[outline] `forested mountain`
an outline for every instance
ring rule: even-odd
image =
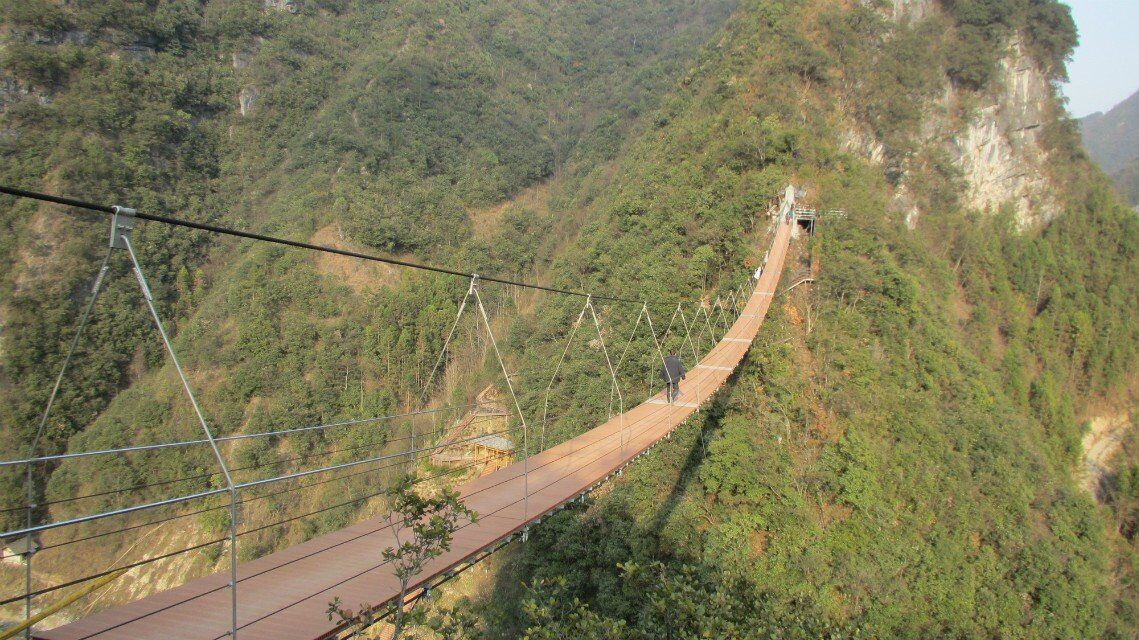
[[[580,211],[488,207],[559,172],[570,178],[611,159],[641,112],[654,106],[701,44],[724,22],[732,2],[498,2],[456,3],[177,1],[120,0],[90,4],[6,0],[4,6],[2,181],[237,227],[371,250],[407,251],[473,270],[525,277],[580,225]],[[399,412],[415,402],[456,308],[456,282],[367,269],[345,275],[353,267],[300,254],[149,226],[134,237],[161,315],[166,318],[212,423],[224,434]],[[4,208],[0,308],[0,439],[7,458],[25,455],[104,249],[105,224],[20,201]],[[40,454],[200,437],[121,255],[113,255],[109,277],[41,444]],[[221,479],[205,450],[177,456],[142,455],[37,468],[35,492],[54,502],[53,519],[195,491]],[[349,443],[352,433],[234,448],[235,464],[257,477],[345,459],[348,454],[314,457],[315,449],[383,452],[388,435],[379,432]],[[265,533],[242,552],[248,558],[343,525],[363,506],[358,502]],[[299,501],[263,501],[249,515],[305,511],[373,488],[369,477],[352,485],[329,486]],[[6,529],[23,520],[24,484],[22,467],[2,471]],[[169,551],[208,539],[227,524],[207,516],[153,546]],[[219,548],[166,569],[163,579],[176,582],[213,568]],[[78,547],[97,563],[109,563],[134,541],[124,538],[107,545],[97,539]],[[36,559],[48,574],[73,568],[68,553]],[[473,233],[478,215],[502,222]],[[154,484],[126,495],[115,490]]]
[[[1077,38],[1066,6],[1054,0],[635,2],[114,2],[76,5],[8,0],[6,4],[0,181],[300,238],[404,254],[476,270],[673,302],[731,283],[762,241],[765,203],[788,182],[802,185],[812,205],[846,210],[795,248],[821,265],[815,282],[779,299],[743,367],[715,403],[606,490],[543,521],[526,542],[495,556],[490,584],[463,577],[455,590],[475,597],[436,601],[437,612],[474,617],[464,637],[592,638],[723,637],[1136,637],[1139,447],[1128,444],[1103,481],[1102,506],[1078,485],[1086,423],[1105,413],[1133,415],[1139,335],[1139,222],[1080,149],[1079,130],[1052,93]],[[143,261],[212,424],[223,434],[251,433],[415,407],[466,284],[447,277],[351,268],[306,254],[148,226],[136,232]],[[4,201],[0,415],[6,457],[22,456],[103,250],[106,226],[51,207]],[[195,437],[195,426],[118,255],[118,273],[100,304],[42,451],[59,452]],[[580,301],[493,293],[493,307],[526,415],[541,414],[546,371],[571,329]],[[181,490],[218,486],[206,451],[65,462],[39,470],[37,489],[49,502],[167,478],[196,477]],[[609,383],[590,348],[571,351],[550,403],[550,439],[580,433],[607,415]],[[376,431],[264,439],[226,451],[253,476],[300,468],[307,454],[386,447],[389,435]],[[242,541],[246,558],[343,526],[380,506],[372,502],[319,511]],[[245,516],[296,515],[370,493],[372,479],[356,479],[247,507]],[[440,397],[463,403],[493,379],[495,360],[452,361]],[[215,538],[226,527],[213,511],[156,538],[161,551]],[[168,584],[221,567],[217,546],[151,574]],[[112,494],[53,505],[38,516],[59,519],[126,499]],[[23,518],[23,476],[10,472],[2,489],[10,527]],[[601,312],[613,335],[629,335],[638,311],[607,305]],[[132,551],[126,540],[80,546],[100,566]],[[68,561],[44,555],[43,570],[63,576]],[[159,486],[136,491],[130,501],[164,496]],[[151,588],[140,583],[109,598],[121,600]],[[5,584],[23,576],[5,565]],[[644,368],[624,380],[644,385]]]
[[[1128,163],[1139,157],[1139,90],[1137,92],[1105,113],[1095,113],[1081,119],[1080,123],[1084,144],[1092,158],[1109,174],[1113,174],[1124,168]]]
[[[1137,157],[1112,174],[1111,178],[1116,188],[1120,195],[1133,205],[1139,207],[1139,157]]]
[[[1084,145],[1093,159],[1110,175],[1120,194],[1133,205],[1139,205],[1139,91],[1105,113],[1095,113],[1080,120],[1081,131]]]

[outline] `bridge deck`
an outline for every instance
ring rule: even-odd
[[[415,584],[425,584],[593,487],[672,431],[723,385],[749,348],[771,303],[787,251],[791,228],[780,214],[766,268],[744,311],[725,336],[687,376],[678,403],[669,405],[658,395],[588,432],[545,451],[466,484],[459,489],[467,505],[479,514],[479,522],[463,526],[455,535],[451,550],[430,563]],[[361,603],[381,604],[398,594],[398,582],[388,567],[381,565],[381,550],[395,543],[386,520],[376,517],[239,566],[238,597],[239,640],[318,639],[336,631],[324,612],[334,596],[352,608]],[[228,573],[212,575],[35,635],[44,640],[129,639],[213,640],[227,637],[232,623]],[[528,466],[528,500],[524,500],[524,466]]]

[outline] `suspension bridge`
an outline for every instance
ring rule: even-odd
[[[657,355],[663,360],[662,343],[646,302],[545,287],[372,256],[89,203],[0,187],[0,192],[112,214],[111,251],[126,251],[148,308],[205,435],[201,440],[37,457],[35,442],[28,458],[0,463],[28,465],[28,526],[0,534],[0,539],[25,541],[27,576],[24,593],[4,602],[25,601],[26,621],[19,630],[41,640],[169,638],[191,640],[216,640],[221,638],[317,640],[341,632],[344,623],[328,620],[328,605],[335,598],[347,604],[368,603],[377,608],[398,598],[402,587],[379,551],[397,545],[391,517],[375,517],[248,562],[236,560],[241,492],[283,480],[294,480],[400,457],[381,456],[243,483],[237,482],[218,445],[273,433],[216,437],[200,409],[155,307],[144,274],[129,239],[137,218],[441,272],[469,279],[468,288],[429,383],[434,378],[464,313],[468,308],[485,329],[522,430],[523,453],[515,463],[456,487],[466,505],[479,515],[475,522],[462,521],[448,552],[430,561],[410,582],[411,594],[421,594],[442,584],[508,542],[523,537],[545,517],[594,490],[670,435],[724,385],[748,351],[774,298],[795,224],[795,191],[790,187],[773,210],[774,222],[766,262],[753,280],[713,304],[723,316],[723,332],[707,352],[699,355],[689,339],[696,365],[688,371],[679,400],[668,403],[662,390],[627,410],[617,372],[606,346],[594,302],[604,300],[642,305],[634,334],[644,318]],[[46,589],[33,589],[31,577],[36,537],[59,528],[125,515],[212,496],[230,496],[230,534],[206,544],[229,542],[229,571],[203,577],[123,605],[115,606],[52,629],[27,631],[61,604],[36,614],[32,598],[60,588],[88,585],[83,593],[102,586],[145,561],[114,568]],[[540,452],[530,455],[531,426],[521,408],[480,292],[483,282],[525,286],[585,299],[573,330],[593,324],[620,409],[604,423],[570,440],[545,448],[544,423]],[[186,444],[210,445],[223,473],[225,486],[203,492],[55,522],[33,523],[32,463],[96,454],[117,454]],[[108,269],[105,259],[72,345],[73,350]],[[408,451],[413,467],[416,454],[434,450],[429,442],[417,450],[413,428]],[[61,371],[39,429],[41,433],[63,376]]]

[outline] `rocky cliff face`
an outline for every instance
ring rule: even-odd
[[[923,121],[916,135],[918,147],[942,149],[963,180],[963,191],[959,194],[964,205],[979,210],[995,211],[1004,206],[1012,206],[1022,227],[1050,220],[1058,214],[1059,208],[1047,171],[1047,153],[1041,141],[1043,125],[1056,117],[1058,108],[1053,86],[1041,68],[1027,53],[1018,39],[1010,41],[994,80],[986,91],[978,92],[956,87],[946,77],[943,91],[923,107]],[[844,148],[879,164],[885,162],[888,155],[881,142],[856,123],[847,133]],[[937,10],[934,0],[894,0],[887,13],[896,22],[912,24],[935,17]],[[911,227],[921,213],[906,180],[912,167],[900,167],[900,176],[894,205]]]
[[[925,19],[934,14],[935,9],[933,0],[892,0],[890,15],[895,21],[917,21]]]
[[[1054,90],[1045,75],[1023,49],[1019,41],[1010,42],[1008,54],[1001,61],[996,84],[991,93],[971,96],[952,88],[946,91],[940,113],[950,112],[949,108],[971,99],[981,101],[981,106],[973,111],[963,125],[955,126],[936,116],[929,117],[930,130],[935,138],[942,138],[951,158],[962,173],[968,188],[962,199],[969,207],[992,211],[1004,205],[1012,205],[1022,226],[1050,220],[1058,214],[1058,204],[1046,171],[1047,154],[1040,140],[1043,125],[1054,117]]]

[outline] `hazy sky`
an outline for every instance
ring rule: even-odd
[[[1139,89],[1139,0],[1065,0],[1070,6],[1079,31],[1080,43],[1069,66],[1070,83],[1064,87],[1064,93],[1070,98],[1069,109],[1073,116],[1082,117],[1097,111],[1106,111]]]

